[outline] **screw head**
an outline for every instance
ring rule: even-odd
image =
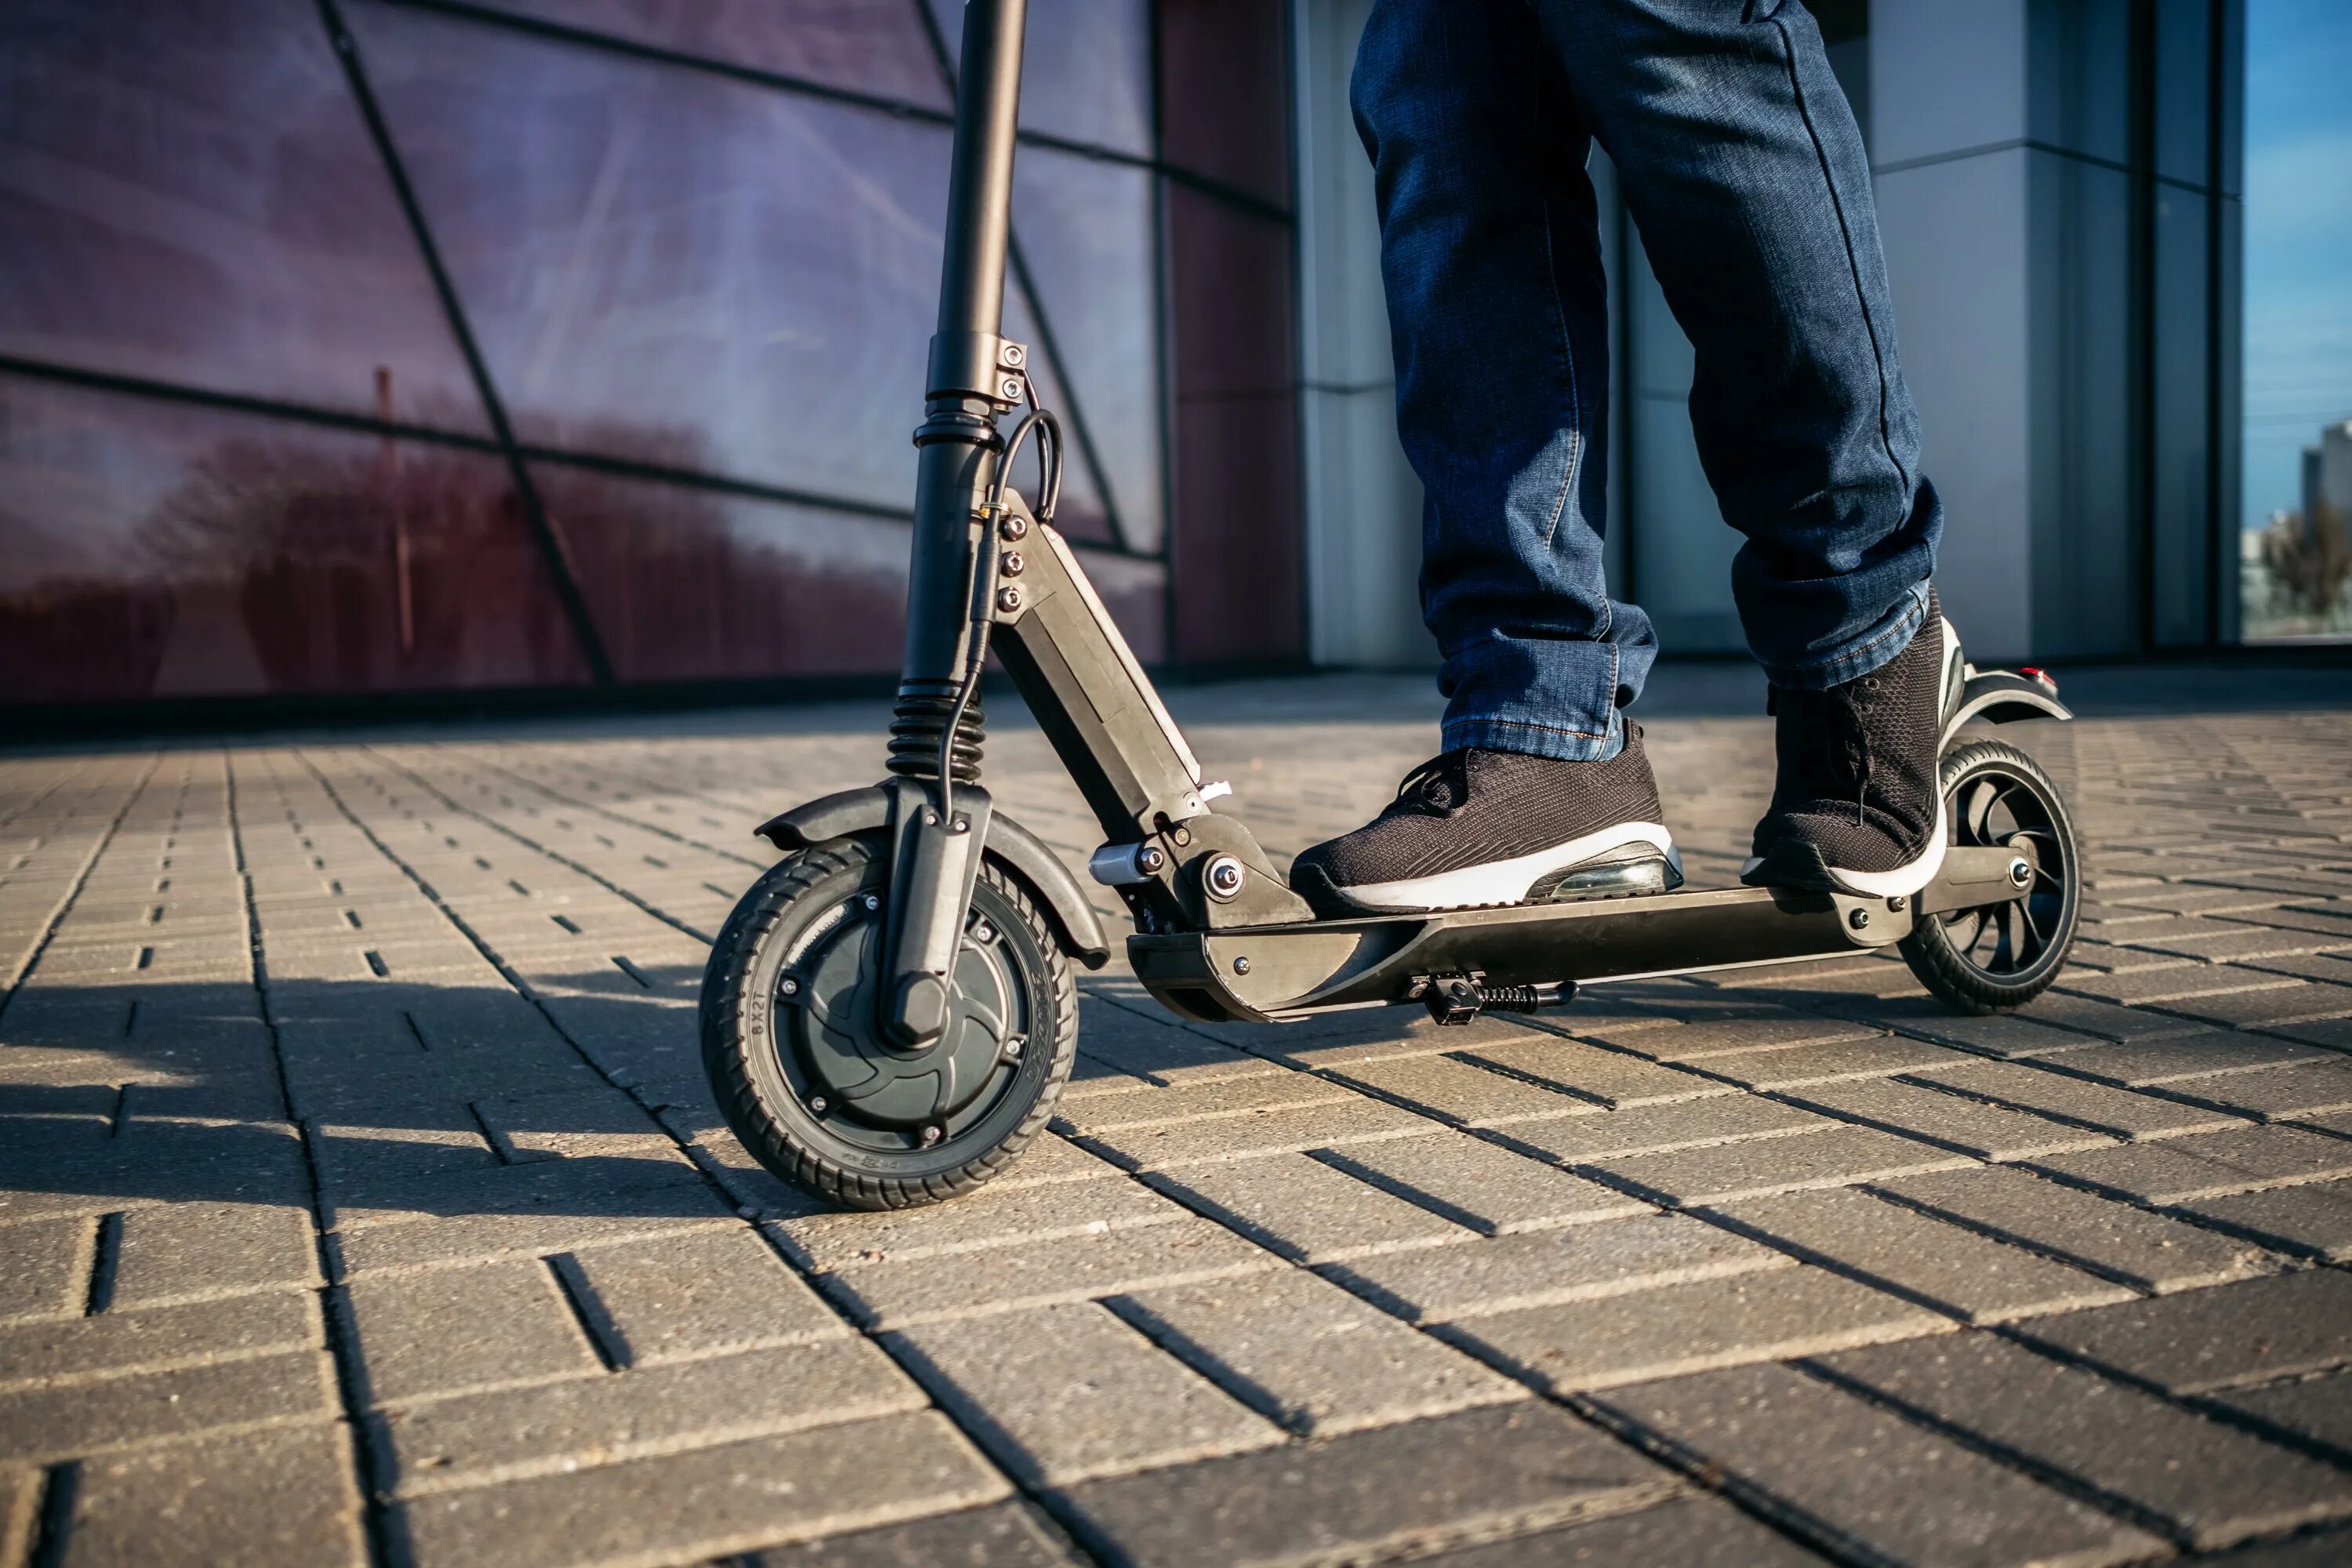
[[[974,923],[970,934],[974,942],[983,943],[992,942],[996,934],[992,925],[985,919]]]
[[[1000,524],[1000,537],[1008,542],[1017,541],[1024,537],[1028,530],[1027,521],[1016,513],[1004,518]]]
[[[1025,559],[1019,550],[1004,552],[1000,563],[1000,569],[1005,576],[1018,576],[1025,568]]]
[[[815,1096],[811,1098],[807,1103],[807,1108],[813,1114],[824,1115],[830,1106],[828,1100],[823,1096]]]
[[[1022,344],[1012,342],[1006,342],[1002,345],[1000,355],[1001,363],[1007,367],[1019,368],[1025,361],[1025,350]]]
[[[787,975],[780,981],[778,988],[780,994],[790,997],[797,994],[800,990],[800,982],[795,978]]]
[[[1000,386],[1000,397],[1006,402],[1019,402],[1022,396],[1023,382],[1019,375],[1009,375],[1002,379]]]
[[[927,1147],[937,1144],[944,1135],[942,1128],[936,1124],[925,1126],[921,1133],[921,1142]]]
[[[865,910],[870,911],[878,910],[881,901],[878,895],[870,892],[863,895],[860,901]]]
[[[1235,974],[1245,975],[1251,972],[1252,965],[1249,958],[1245,955],[1235,957],[1232,963]]]
[[[1186,847],[1191,844],[1192,837],[1187,828],[1179,825],[1171,831],[1171,837],[1180,847]]]
[[[1008,1060],[1020,1060],[1025,1047],[1025,1040],[1021,1036],[1013,1036],[1007,1038],[1003,1045],[1003,1055]]]
[[[1848,919],[1849,925],[1853,929],[1859,931],[1866,928],[1870,922],[1870,915],[1867,910],[1858,908],[1850,911]]]
[[[1164,868],[1167,858],[1165,852],[1156,845],[1147,843],[1138,849],[1136,858],[1139,868],[1148,874],[1156,874]]]
[[[2032,866],[2021,857],[2012,860],[2008,869],[2009,879],[2014,887],[2021,889],[2029,885],[2032,877]]]
[[[1245,871],[1241,863],[1231,855],[1220,854],[1211,858],[1203,871],[1204,886],[1211,896],[1221,901],[1231,900],[1242,890],[1245,879]]]
[[[1906,898],[1899,895],[1891,897],[1886,900],[1887,908],[1892,911],[1900,912],[1906,905]]]
[[[1001,612],[1010,614],[1019,610],[1024,601],[1022,591],[1017,585],[1008,584],[1000,588],[996,596],[996,605]]]

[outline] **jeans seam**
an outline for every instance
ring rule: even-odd
[[[1516,720],[1496,716],[1470,716],[1447,721],[1443,727],[1449,731],[1467,726],[1488,725],[1531,730],[1580,739],[1605,739],[1609,731],[1586,731],[1533,721]]]
[[[1811,111],[1797,67],[1796,50],[1787,25],[1775,14],[1770,23],[1781,39],[1787,71],[1797,109],[1815,153],[1840,230],[1856,294],[1857,306],[1874,349],[1874,368],[1877,380],[1881,444],[1897,479],[1908,489],[1914,487],[1893,450],[1888,415],[1889,391],[1885,348],[1864,287],[1845,208]]]
[[[1565,508],[1575,489],[1583,447],[1582,435],[1578,423],[1580,411],[1576,363],[1565,308],[1558,284],[1552,235],[1552,201],[1548,195],[1543,201],[1543,248],[1547,288],[1552,298],[1559,336],[1561,356],[1567,371],[1570,449],[1567,470],[1546,528],[1542,542],[1548,551],[1552,545]],[[1541,76],[1537,79],[1537,119],[1539,131],[1543,123]]]
[[[1817,673],[1832,671],[1866,658],[1871,652],[1897,635],[1915,635],[1925,622],[1925,604],[1916,587],[1905,590],[1905,598],[1913,602],[1914,609],[1899,616],[1895,623],[1869,640],[1847,648],[1832,658],[1797,668],[1808,673]],[[1918,619],[1912,618],[1915,611]]]

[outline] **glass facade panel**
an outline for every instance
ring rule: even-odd
[[[1153,148],[1150,86],[1150,8],[1146,0],[1030,0],[1024,44],[1024,77],[1020,116],[1022,129],[1142,156],[1150,156]],[[963,6],[961,0],[928,0],[950,63],[960,57]],[[877,6],[898,4],[902,0],[862,0]]]
[[[472,431],[486,428],[477,393],[315,8],[304,0],[15,0],[0,9],[0,354]]]
[[[898,521],[761,501],[706,488],[632,479],[551,462],[532,465],[533,482],[562,533],[615,674],[625,681],[755,678],[780,670],[825,674],[891,668],[899,658],[910,528]]]
[[[913,474],[906,440],[920,412],[922,366],[936,305],[949,134],[938,126],[412,11],[373,6],[353,17],[387,118],[520,439],[870,502],[908,505]]]
[[[562,26],[839,88],[944,110],[950,101],[915,0],[492,0],[493,8]]]
[[[889,672],[897,666],[923,360],[936,313],[950,98],[929,0],[341,0],[355,48],[341,60],[316,0],[26,0],[0,13],[0,707],[90,700],[509,687],[590,680],[590,634],[622,683]],[[1185,550],[1204,607],[1182,622],[1188,659],[1291,658],[1299,643],[1290,229],[1255,205],[1189,189],[1183,225],[1163,223],[1150,76],[1160,9],[1147,0],[1033,0],[1024,125],[1098,151],[1024,145],[1013,202],[1024,272],[1008,279],[1005,333],[1033,344],[1032,374],[1074,436],[1059,518],[1139,655],[1168,659],[1180,616],[1167,556]],[[1190,446],[1171,445],[1169,342],[1189,339]],[[1278,26],[1239,42],[1252,80],[1280,79]],[[1180,527],[1168,504],[1178,454],[1189,506]],[[372,131],[354,79],[383,111]],[[453,312],[481,352],[468,365]],[[1287,160],[1278,116],[1266,155]],[[1216,107],[1182,105],[1180,131]]]
[[[478,452],[0,374],[0,682],[16,702],[524,685],[579,681],[585,671],[502,459]]]
[[[2242,626],[2249,639],[2352,637],[2352,10],[2335,0],[2247,0],[2244,130],[2242,463],[2240,489]]]
[[[1053,338],[1053,346],[1117,507],[1121,541],[1131,549],[1156,553],[1162,542],[1161,376],[1153,259],[1156,247],[1150,175],[1131,167],[1030,147],[1022,149],[1015,166],[1014,228]],[[1061,402],[1066,425],[1072,401]]]

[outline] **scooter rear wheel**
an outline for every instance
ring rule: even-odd
[[[2073,944],[2078,917],[2082,868],[2078,842],[2056,786],[2035,759],[2010,743],[1978,740],[1954,748],[1940,762],[1940,779],[1955,845],[2010,847],[2032,867],[2030,886],[2024,899],[1924,917],[1899,948],[1912,972],[1928,990],[1958,1011],[1982,1015],[2022,1007],[2046,990],[2061,971]]]
[[[701,1005],[702,1055],[716,1097],[735,1133],[769,1171],[809,1192],[850,1207],[888,1210],[938,1202],[971,1190],[1010,1164],[1045,1126],[1074,1063],[1077,1018],[1072,970],[1050,924],[1021,885],[993,862],[984,862],[951,977],[950,1025],[936,1042],[913,1051],[898,1048],[880,1035],[876,1000],[882,975],[887,856],[879,841],[859,837],[811,847],[782,860],[752,885],[721,931],[706,974]]]

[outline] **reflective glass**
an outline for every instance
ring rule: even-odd
[[[796,94],[582,49],[418,12],[370,8],[359,32],[383,103],[517,431],[526,442],[651,460],[823,494],[904,506],[912,499],[908,434],[920,416],[922,368],[935,315],[949,137],[943,129]]]
[[[1162,543],[1160,387],[1150,176],[1142,170],[1026,146],[1015,160],[1014,230],[1037,288],[1042,309],[1118,509],[1124,542],[1130,548],[1155,553]]]
[[[483,429],[482,412],[425,268],[312,5],[300,0],[14,0],[0,8],[0,353],[471,430]]]
[[[933,48],[912,0],[493,0],[494,8],[646,44],[926,106],[945,108],[949,101]]]
[[[470,450],[328,430],[298,423],[0,376],[0,682],[16,701],[541,684],[582,679],[584,668],[500,459]]]
[[[1152,153],[1149,0],[1031,0],[1025,36],[1020,121],[1022,128],[1148,157]],[[929,0],[951,61],[960,58],[963,8],[961,0]],[[870,0],[878,6],[898,0]]]
[[[891,671],[900,659],[910,530],[902,522],[764,501],[681,484],[623,478],[550,461],[533,465],[533,481],[562,531],[617,675],[626,680],[673,680]],[[1147,657],[1159,658],[1164,572],[1160,566],[1087,552],[1086,564],[1112,613]]]
[[[1178,591],[1172,656],[1189,662],[1300,658],[1304,653],[1291,228],[1179,185],[1168,192],[1171,311],[1175,402],[1172,477],[1177,512],[1170,534]]]
[[[1290,205],[1289,7],[1252,0],[1171,0],[1158,6],[1161,156],[1169,163],[1247,192],[1280,207]]]
[[[2352,10],[2338,0],[2249,0],[2247,7],[2243,209],[2243,415],[2240,549],[2244,632],[2251,638],[2352,637]]]
[[[667,680],[890,670],[900,659],[909,528],[887,520],[761,501],[693,486],[630,479],[542,461],[531,470],[549,513],[560,524],[617,677],[630,680]]]

